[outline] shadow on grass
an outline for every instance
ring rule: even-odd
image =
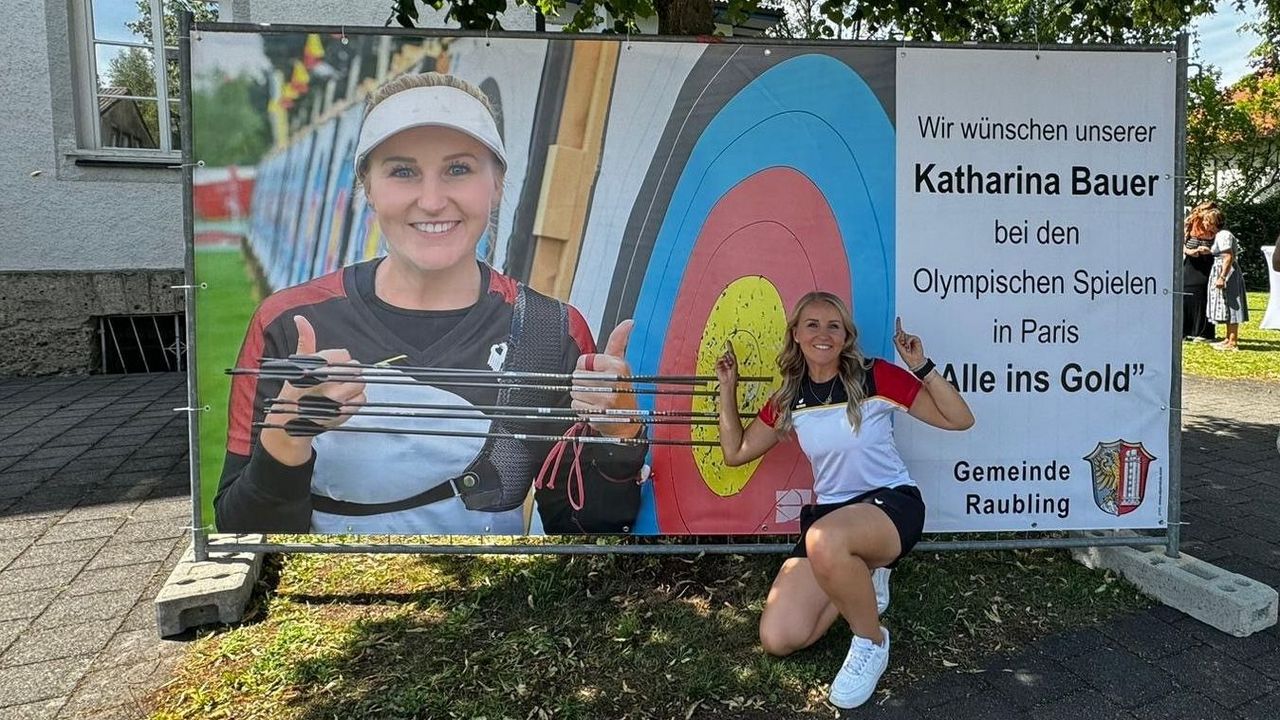
[[[260,620],[202,640],[157,703],[156,718],[205,717],[213,708],[225,715],[299,718],[518,717],[595,718],[600,717],[747,718],[830,717],[832,709],[823,702],[826,686],[848,647],[849,632],[839,624],[812,648],[782,660],[765,656],[758,644],[757,625],[763,600],[781,558],[774,556],[585,556],[298,556],[282,564],[276,591],[260,596]],[[1059,630],[1088,625],[1147,604],[1123,581],[1079,567],[1063,551],[915,554],[894,573],[892,605],[884,620],[895,638],[891,666],[880,684],[881,696],[900,693],[917,681],[951,668],[980,667],[992,654],[1010,651]]]
[[[1280,332],[1276,332],[1274,337],[1262,337],[1244,338],[1239,340],[1239,346],[1242,351],[1269,352],[1280,352]]]
[[[808,702],[808,691],[820,681],[814,674],[838,664],[841,644],[833,639],[808,654],[808,661],[784,664],[764,657],[755,638],[759,606],[777,559],[711,558],[563,558],[426,557],[406,561],[405,577],[425,569],[431,588],[374,593],[280,592],[275,602],[326,606],[338,620],[355,611],[330,651],[294,661],[281,680],[298,689],[294,717],[318,720],[336,717],[618,717],[639,712],[653,717],[683,717],[696,701],[704,710],[765,708],[801,712]],[[313,586],[321,591],[327,580],[317,576]]]
[[[1183,343],[1182,371],[1186,374],[1212,378],[1264,380],[1274,382],[1280,378],[1280,364],[1276,359],[1280,350],[1280,331],[1260,329],[1259,325],[1265,312],[1266,293],[1249,293],[1250,321],[1239,325],[1239,352],[1223,352],[1207,344],[1197,343]],[[1225,337],[1225,326],[1219,325],[1216,334],[1220,340]]]

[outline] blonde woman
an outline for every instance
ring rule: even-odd
[[[467,409],[472,406],[572,407],[583,412],[635,405],[634,395],[608,392],[517,390],[484,383],[479,388],[421,381],[404,372],[394,385],[366,382],[372,370],[354,370],[310,388],[254,375],[238,375],[233,382],[226,461],[215,503],[217,525],[221,531],[357,533],[502,534],[628,531],[640,504],[637,479],[647,448],[643,445],[590,444],[535,494],[536,514],[527,504],[532,484],[552,445],[513,437],[518,432],[556,436],[566,429],[552,423],[522,424]],[[371,95],[356,150],[355,169],[387,244],[388,254],[276,293],[264,300],[252,321],[237,365],[256,368],[262,358],[284,358],[292,354],[320,356],[331,364],[379,365],[379,376],[396,375],[398,366],[485,370],[630,374],[624,358],[631,321],[618,325],[599,354],[585,321],[575,308],[539,294],[476,259],[476,248],[500,203],[507,160],[490,101],[476,86],[449,75],[429,73],[398,77]],[[314,421],[326,431],[314,436],[296,436],[281,428],[307,403],[324,403],[355,414],[369,402],[433,404],[459,408],[450,418],[375,417],[341,414]],[[644,426],[600,422],[593,432],[634,439]],[[368,430],[371,426],[458,433],[444,437]],[[341,432],[364,424],[366,432]]]
[[[899,319],[893,343],[910,372],[883,360],[863,357],[857,343],[858,334],[845,303],[832,293],[812,292],[800,299],[789,319],[783,349],[777,358],[784,383],[744,431],[736,406],[737,362],[731,346],[716,364],[720,384],[720,442],[727,464],[736,466],[758,458],[793,433],[813,466],[816,504],[804,507],[801,516],[801,539],[776,576],[760,622],[760,638],[766,652],[781,657],[815,643],[841,615],[854,633],[849,651],[830,688],[830,702],[841,708],[856,707],[869,699],[888,663],[889,634],[877,617],[888,602],[888,572],[919,539],[925,520],[924,503],[893,442],[892,417],[898,410],[937,428],[964,431],[975,421],[962,395],[937,372],[919,337],[904,332]]]

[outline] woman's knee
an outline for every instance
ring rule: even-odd
[[[856,554],[848,541],[846,534],[838,531],[815,526],[805,535],[806,553],[812,567],[815,577],[822,577],[840,568],[842,563],[851,555]]]
[[[762,648],[770,655],[777,657],[784,657],[803,648],[813,630],[806,632],[794,624],[781,621],[772,621],[767,617],[762,617],[759,629],[759,636]]]
[[[898,553],[899,540],[897,530],[887,515],[881,511],[867,506],[856,506],[841,518],[842,522],[824,522],[827,518],[814,524],[805,535],[806,551],[812,565],[815,577],[823,577],[833,572],[842,572],[847,569],[850,558],[864,563],[872,569],[890,562]]]

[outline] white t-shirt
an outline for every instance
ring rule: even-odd
[[[847,398],[841,386],[824,404],[806,403],[803,392],[793,405],[792,416],[797,438],[813,469],[815,501],[820,504],[839,503],[878,488],[914,484],[896,448],[893,437],[893,411],[909,409],[920,389],[922,383],[906,370],[880,359],[874,359],[863,380],[864,398],[860,406],[862,423],[855,433],[846,415]],[[757,417],[771,427],[776,425],[777,411],[772,398],[759,413]]]

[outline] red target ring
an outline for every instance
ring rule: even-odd
[[[851,299],[849,265],[839,228],[824,195],[808,178],[791,168],[775,167],[756,173],[736,185],[717,202],[708,215],[686,265],[666,335],[659,370],[661,374],[687,375],[696,373],[699,348],[714,305],[731,282],[750,275],[762,277],[775,287],[787,312],[805,294],[818,288]],[[798,519],[780,503],[793,504],[805,492],[812,488],[812,470],[797,443],[786,440],[766,454],[745,486],[736,494],[724,497],[714,492],[704,480],[694,455],[700,448],[654,446],[652,464],[659,531],[664,534],[750,534],[798,532]],[[661,396],[654,401],[657,410],[692,410],[690,396]],[[655,425],[651,428],[656,438],[691,439],[690,428],[678,425]],[[786,322],[780,318],[771,342],[777,345]]]

